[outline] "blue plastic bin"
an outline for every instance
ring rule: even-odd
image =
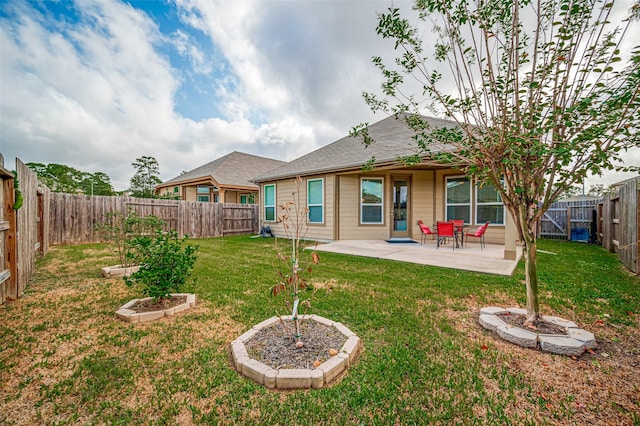
[[[571,230],[571,241],[588,242],[589,240],[589,232],[587,228],[575,228]]]

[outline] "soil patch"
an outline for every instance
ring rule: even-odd
[[[315,321],[303,321],[300,325],[302,347],[297,347],[293,337],[294,331],[292,323],[288,331],[284,329],[283,325],[278,323],[263,329],[245,343],[249,356],[275,369],[308,369],[313,368],[315,361],[322,363],[331,357],[329,350],[339,351],[348,338],[333,327],[326,326]]]
[[[518,327],[539,334],[549,334],[568,335],[564,327],[551,323],[540,318],[525,326],[526,319],[527,319],[526,315],[518,314],[514,314],[507,312],[502,314],[496,314],[496,316],[503,320],[506,324]]]
[[[173,296],[173,297],[157,299],[140,300],[128,308],[138,313],[158,311],[169,309],[184,303],[186,303],[187,297],[185,296]]]

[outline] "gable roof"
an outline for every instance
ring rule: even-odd
[[[267,172],[284,164],[285,162],[264,157],[257,156],[236,151],[224,156],[169,180],[156,187],[161,187],[210,177],[220,185],[227,186],[257,188],[257,185],[251,181],[254,177]]]
[[[298,176],[348,170],[359,169],[374,156],[376,165],[394,162],[401,156],[408,156],[416,154],[416,143],[413,138],[416,133],[402,119],[391,116],[368,126],[368,133],[376,142],[366,147],[360,139],[347,136],[259,176],[254,179],[255,183]],[[422,117],[431,129],[446,127],[452,128],[457,127],[457,123],[447,120],[430,117]]]

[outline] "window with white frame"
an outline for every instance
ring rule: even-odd
[[[464,220],[465,224],[471,224],[471,184],[469,178],[465,177],[450,177],[446,179],[446,220]]]
[[[275,209],[276,203],[276,188],[275,184],[264,185],[264,221],[276,221],[276,213]]]
[[[383,206],[384,182],[382,178],[361,178],[361,194],[360,207],[361,215],[361,224],[383,224]]]
[[[504,206],[499,193],[494,185],[488,184],[481,187],[480,186],[476,187],[476,224],[483,224],[489,221],[493,224],[504,225]]]
[[[307,182],[307,206],[309,210],[309,223],[324,223],[324,179],[309,179]]]

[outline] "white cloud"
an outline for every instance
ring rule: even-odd
[[[130,163],[144,154],[156,157],[164,180],[235,150],[286,160],[292,159],[346,135],[352,126],[363,121],[374,122],[384,117],[370,113],[361,96],[361,91],[377,91],[382,77],[371,63],[372,55],[393,55],[392,44],[376,35],[376,12],[386,11],[390,1],[325,1],[321,2],[176,0],[176,8],[185,28],[171,29],[169,34],[161,34],[159,25],[142,11],[117,0],[80,0],[67,6],[76,9],[80,21],[54,19],[54,14],[44,14],[31,4],[11,1],[0,4],[4,12],[0,27],[1,68],[0,125],[0,149],[10,162],[15,155],[25,161],[67,164],[84,171],[106,171],[118,189],[126,188],[133,171]],[[190,73],[209,77],[213,99],[203,100],[215,104],[219,116],[195,120],[175,112],[176,95]],[[163,52],[168,45],[187,61],[185,68],[177,68]],[[215,47],[214,53],[208,51],[192,37],[193,30],[204,32]],[[394,2],[408,12],[411,2]],[[635,154],[627,156],[632,161],[640,160]]]

